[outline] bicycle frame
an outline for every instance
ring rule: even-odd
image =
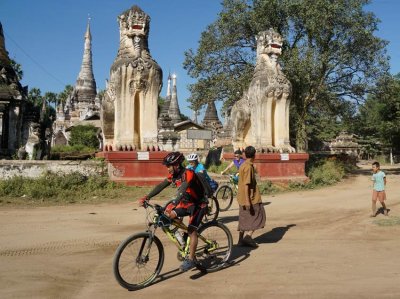
[[[234,179],[234,175],[230,174],[232,175],[229,175],[229,182],[231,186],[232,190],[237,191],[238,191],[238,183],[236,183]]]
[[[179,229],[187,233],[188,229],[188,227],[179,219],[173,219],[172,224],[170,225],[174,226],[172,230],[170,227],[163,227],[162,229],[163,231],[167,236],[177,247],[182,257],[185,258],[189,253],[190,237],[188,236],[184,245],[181,245],[179,241],[177,239],[175,235],[175,231]]]
[[[166,216],[163,212],[164,209],[158,205],[152,205],[146,201],[145,206],[147,213],[147,219],[149,214],[155,211],[155,214],[152,219],[148,224],[148,232],[150,232],[152,236],[154,236],[158,227],[161,227],[163,233],[167,236],[170,241],[174,243],[178,250],[182,258],[186,258],[189,254],[190,242],[190,238],[189,235],[184,245],[181,245],[175,236],[175,232],[179,229],[186,233],[188,232],[188,227],[183,223],[182,219],[171,219]],[[163,217],[167,218],[171,221],[170,224],[165,225],[161,225],[162,221],[159,219]],[[149,212],[148,207],[152,208]]]
[[[171,224],[167,225],[160,225],[160,217],[166,217],[165,213],[160,214],[162,211],[162,207],[157,205],[154,206],[147,202],[145,206],[147,212],[148,207],[152,208],[152,211],[156,211],[156,213],[151,221],[148,225],[148,230],[153,237],[155,234],[155,232],[158,227],[161,227],[163,232],[165,233],[169,240],[173,242],[177,247],[182,258],[186,258],[189,254],[190,246],[190,237],[188,236],[186,241],[184,245],[180,244],[175,235],[175,231],[179,229],[188,234],[188,226],[183,223],[182,219],[179,218],[173,219],[168,218],[171,220]],[[198,238],[210,245],[215,245],[213,241],[208,240],[203,236],[198,234]],[[218,246],[212,246],[208,249],[213,250],[218,249]],[[153,229],[150,228],[153,227]]]

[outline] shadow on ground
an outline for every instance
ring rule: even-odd
[[[260,244],[263,243],[276,243],[280,241],[290,228],[291,228],[297,225],[295,224],[290,224],[283,227],[276,227],[272,229],[272,230],[254,238],[255,241]]]

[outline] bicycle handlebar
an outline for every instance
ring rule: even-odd
[[[161,212],[166,208],[161,206],[162,205],[154,204],[154,205],[149,202],[149,200],[145,200],[143,203],[143,206],[146,210],[149,207],[157,211],[157,212]]]

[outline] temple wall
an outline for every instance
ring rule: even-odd
[[[70,161],[66,160],[60,161],[49,161],[9,160],[0,160],[0,177],[3,179],[8,179],[15,176],[19,176],[32,178],[36,178],[40,176],[45,172],[50,171],[59,174],[66,174],[74,172],[78,172],[84,175],[88,175],[103,174],[106,170],[104,163],[97,161]]]
[[[179,150],[182,151],[195,151],[198,149],[205,149],[208,141],[200,139],[188,139],[187,136],[187,130],[185,130],[178,132],[178,133],[180,137],[179,146]]]

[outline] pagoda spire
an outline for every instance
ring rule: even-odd
[[[4,65],[10,66],[10,60],[8,54],[7,50],[6,52],[4,33],[3,32],[3,28],[1,22],[0,23],[0,65],[2,66],[6,66]]]
[[[84,51],[82,63],[81,67],[76,83],[75,89],[77,96],[77,102],[93,102],[97,93],[96,88],[96,83],[94,77],[92,63],[92,55],[91,44],[92,38],[90,30],[90,18],[89,16],[85,34],[84,38],[85,40],[84,47]]]
[[[172,88],[171,99],[169,109],[169,114],[173,123],[176,123],[181,121],[181,118],[179,106],[177,96],[176,78],[176,74],[173,74],[172,77]]]
[[[214,101],[209,101],[207,107],[203,121],[203,123],[207,122],[214,121],[220,122],[216,108],[215,103]]]
[[[166,96],[167,100],[170,100],[171,94],[171,75],[169,72],[167,83],[167,92]]]
[[[218,114],[216,109],[215,102],[212,100],[208,102],[208,103],[204,118],[202,122],[202,125],[206,128],[211,129],[213,133],[213,138],[216,138],[220,133],[223,127],[221,122],[218,117]]]

